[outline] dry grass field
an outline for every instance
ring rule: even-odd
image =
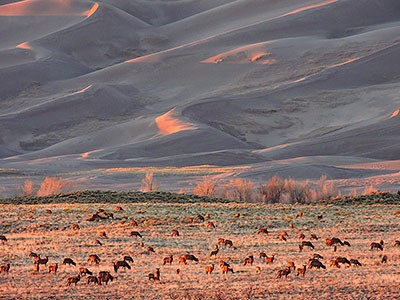
[[[68,197],[82,203],[56,203],[66,199],[38,198],[15,199],[19,204],[0,204],[0,234],[5,236],[8,241],[0,244],[0,265],[10,264],[10,271],[0,273],[0,298],[13,299],[29,298],[36,299],[232,299],[398,299],[400,279],[400,247],[394,246],[395,240],[400,240],[400,208],[398,195],[381,195],[309,205],[269,205],[226,202],[219,201],[213,202],[187,197],[191,203],[186,203],[178,196],[162,201],[162,193],[152,201],[151,197],[141,202],[127,200],[126,194],[111,199],[90,197],[78,193]],[[76,285],[67,286],[67,278],[78,275],[79,267],[86,267],[96,275],[100,271],[109,271],[116,279],[106,285],[87,284],[85,275]],[[277,271],[286,267],[288,261],[293,261],[298,268],[305,264],[314,253],[320,254],[326,269],[307,268],[304,278],[291,271],[287,278],[276,279]],[[37,252],[42,258],[49,256],[48,264],[58,263],[58,274],[48,273],[48,267],[41,265],[39,272],[34,272],[33,258],[29,256],[30,251]],[[339,256],[359,260],[362,267],[341,265],[341,269],[329,267],[329,261]],[[133,257],[130,270],[119,269],[115,274],[112,262],[123,259],[124,254]],[[349,242],[351,246],[338,246],[336,252],[325,244],[325,238],[336,237]],[[86,220],[100,209],[113,213],[114,217],[95,221]],[[216,257],[209,257],[217,242],[219,237],[233,241],[233,247],[220,245]],[[198,263],[188,261],[187,265],[178,264],[178,257],[190,253],[199,259]],[[304,241],[311,241],[315,248],[313,252],[307,248],[300,252],[298,246],[301,242],[300,233],[305,235]],[[235,273],[222,274],[219,264],[220,259],[228,262]],[[160,267],[160,281],[148,281],[148,274],[154,272]],[[96,254],[102,259],[98,266],[87,261],[89,254]],[[384,241],[383,251],[370,250],[370,243]],[[258,256],[262,251],[268,256],[275,255],[275,261],[269,264]],[[77,265],[62,265],[63,258],[73,258]],[[254,256],[254,265],[244,265],[244,259],[250,255]],[[205,267],[215,263],[215,268],[211,275],[205,274]],[[173,264],[163,265],[163,258],[173,255]],[[287,242],[278,238],[282,231],[288,232]],[[263,227],[268,228],[268,234],[257,234],[257,229]],[[143,238],[131,236],[131,231],[138,231]],[[195,220],[198,215],[206,217],[205,221]],[[206,227],[210,220],[215,224],[215,228]],[[179,236],[172,236],[172,230],[179,230]],[[310,234],[316,234],[319,240],[311,240]],[[381,263],[383,255],[387,255],[387,263]],[[79,224],[80,230],[73,229],[72,224]],[[303,212],[303,217],[296,218],[297,212]],[[156,252],[145,252],[149,246]],[[97,238],[103,246],[93,243]],[[107,238],[98,234],[105,231]],[[132,220],[138,222],[137,226],[132,225]],[[257,265],[262,271],[256,273]],[[195,217],[191,223],[189,217]],[[39,204],[22,204],[26,202]]]

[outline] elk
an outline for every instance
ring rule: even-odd
[[[99,281],[98,277],[90,275],[89,275],[86,280],[87,280],[87,284],[89,285],[91,283],[99,285],[101,285],[101,281]]]
[[[320,222],[323,218],[323,215],[318,215],[317,218]]]
[[[6,236],[2,235],[0,235],[0,241],[2,241],[3,246],[7,241],[8,243],[8,238],[7,240]]]
[[[261,272],[261,268],[262,267],[258,266],[256,268],[256,274],[260,274]]]
[[[301,233],[299,235],[299,239],[303,240],[303,238],[304,240],[306,236],[304,235],[306,234]]]
[[[250,264],[251,265],[253,264],[254,260],[254,259],[253,255],[251,255],[249,256],[244,259],[244,265]]]
[[[317,253],[314,253],[313,256],[314,259],[323,259],[323,257]]]
[[[387,255],[384,255],[381,260],[381,263],[387,263]]]
[[[138,225],[137,221],[136,220],[132,220],[131,219],[130,224],[132,227],[137,227]]]
[[[224,264],[221,268],[222,272],[222,274],[228,274],[228,272],[234,273],[233,268],[231,268],[225,265]]]
[[[69,277],[67,280],[67,285],[69,286],[73,283],[74,283],[76,287],[77,284],[80,280],[80,275],[78,274],[77,276]]]
[[[237,211],[234,215],[234,218],[239,218],[240,217],[240,213],[238,212]]]
[[[285,276],[286,279],[287,277],[291,272],[290,273],[290,269],[291,268],[287,267],[284,269],[279,270],[278,269],[276,278],[282,278],[280,277]]]
[[[205,215],[205,219],[210,219],[211,217],[209,213],[206,213]]]
[[[233,242],[230,240],[222,238],[219,238],[218,240],[218,244],[220,244],[231,247],[233,246]]]
[[[216,227],[214,223],[210,221],[207,222],[207,227],[210,228],[215,228]]]
[[[123,258],[124,261],[133,263],[134,261],[132,257],[127,255],[126,254]]]
[[[186,260],[190,260],[192,261],[199,262],[198,258],[191,254],[185,254],[184,256]]]
[[[281,240],[286,241],[286,240],[288,237],[288,233],[286,231],[282,231],[279,237]]]
[[[311,240],[318,240],[319,239],[317,235],[315,234],[311,234],[310,237]]]
[[[229,263],[226,262],[222,260],[220,260],[219,263],[220,268],[224,267],[225,266],[230,267]]]
[[[394,245],[392,246],[396,247],[400,247],[400,240],[395,240]]]
[[[109,281],[113,281],[114,279],[114,277],[109,273],[111,272],[105,271],[100,271],[98,275],[99,284],[100,286],[103,281],[107,286],[108,282]]]
[[[257,233],[258,234],[264,234],[268,235],[268,231],[266,227],[262,227],[264,228],[258,228]]]
[[[296,272],[296,276],[302,275],[302,277],[305,277],[306,269],[306,265],[301,266],[303,267],[297,268]]]
[[[356,266],[362,266],[362,264],[356,259],[350,259],[350,264]]]
[[[54,274],[57,274],[58,267],[58,263],[53,264],[49,265],[48,269],[48,273],[54,272]]]
[[[45,212],[48,214],[52,214],[52,211],[50,209],[46,209]]]
[[[301,253],[304,247],[308,247],[312,250],[314,250],[315,247],[314,246],[311,242],[307,241],[301,241],[303,242],[299,245],[299,249]]]
[[[89,270],[87,268],[81,267],[79,269],[79,273],[81,276],[86,275],[93,275],[93,273]]]
[[[338,259],[334,259],[329,261],[329,266],[333,268],[333,267],[340,268],[340,266],[337,260]]]
[[[327,246],[332,246],[338,244],[342,246],[345,244],[338,238],[333,237],[333,238],[330,239],[326,238],[325,241]]]
[[[296,267],[294,262],[292,261],[288,261],[287,263],[287,267],[293,270],[294,272],[296,269]]]
[[[47,255],[46,258],[40,258],[40,256],[34,258],[36,264],[37,263],[38,265],[43,264],[47,266],[48,259]]]
[[[211,251],[210,256],[210,257],[215,256],[217,255],[219,251],[219,247],[217,243],[214,247],[214,250]]]
[[[124,209],[120,206],[118,206],[114,209],[119,212],[124,211]]]
[[[147,247],[145,252],[147,253],[145,254],[155,253],[155,251],[153,247],[149,246]]]
[[[383,249],[384,241],[382,240],[378,243],[374,242],[370,244],[370,250],[371,250],[375,249],[383,251]]]
[[[197,215],[196,220],[200,222],[204,222],[205,220],[203,216],[201,215]]]
[[[214,269],[214,264],[209,265],[211,266],[206,266],[205,269],[206,274],[210,274],[210,276]]]
[[[301,211],[299,211],[296,216],[296,218],[302,218],[303,216],[303,212]]]
[[[10,269],[10,265],[8,262],[7,264],[0,266],[0,273],[4,272],[7,273],[8,273]]]
[[[154,273],[152,273],[148,274],[148,279],[151,280],[155,280],[153,281],[157,280],[160,281],[160,269],[158,268],[156,268],[156,272]]]
[[[119,268],[130,269],[131,269],[131,266],[124,260],[122,261],[111,262],[113,263],[114,270],[117,274]]]
[[[65,258],[62,263],[64,265],[68,265],[66,264],[76,266],[76,263],[70,258]]]
[[[338,263],[344,264],[348,264],[350,266],[351,264],[349,260],[347,258],[343,257],[338,257],[335,259],[339,262]]]
[[[106,239],[108,239],[108,237],[105,231],[101,231],[101,233],[100,231],[98,235],[100,235],[98,236]]]
[[[326,269],[326,267],[317,259],[310,259],[308,263],[308,267],[309,269],[313,268],[313,267],[318,269],[323,268],[321,269]]]
[[[178,264],[182,264],[187,265],[187,261],[185,257],[183,256],[179,256],[178,259]]]
[[[164,265],[168,263],[171,265],[173,261],[173,257],[171,254],[170,256],[163,259],[163,263]]]
[[[142,238],[142,235],[137,231],[131,231],[130,236],[133,237],[138,237]]]
[[[177,237],[179,237],[179,231],[177,230],[172,230],[171,235]]]
[[[95,254],[91,254],[90,256],[89,254],[88,261],[91,263],[99,264],[101,260],[100,259],[98,256],[98,255]]]
[[[266,253],[262,252],[259,254],[259,258],[262,259],[267,257]]]
[[[272,264],[274,261],[275,255],[273,255],[270,257],[266,256],[265,258],[266,264]]]

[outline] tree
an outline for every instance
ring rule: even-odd
[[[277,176],[273,176],[275,177],[270,178],[268,182],[264,185],[260,185],[259,191],[261,195],[263,200],[266,202],[273,203],[278,203],[280,202],[281,196],[285,189],[285,183],[283,179]]]
[[[246,180],[239,178],[235,178],[237,179],[232,179],[230,180],[228,185],[227,190],[229,194],[229,198],[232,198],[236,200],[243,201],[251,201],[253,198],[253,190],[254,184],[252,181]]]
[[[40,185],[40,187],[37,193],[38,196],[45,196],[59,194],[66,188],[70,188],[70,183],[64,179],[59,177],[45,177],[45,178]]]
[[[157,183],[154,179],[153,174],[153,172],[146,172],[144,179],[142,181],[142,192],[149,192],[156,191],[157,189]]]
[[[203,180],[203,181],[197,183],[196,187],[193,190],[193,194],[200,196],[214,197],[216,193],[216,185],[217,187],[216,181],[208,177],[204,177]]]

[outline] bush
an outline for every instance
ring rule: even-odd
[[[275,177],[270,178],[268,182],[264,185],[260,185],[259,190],[260,195],[263,202],[274,203],[279,203],[281,199],[282,194],[285,190],[285,183],[283,179],[277,176],[273,176]]]
[[[39,190],[37,191],[37,195],[40,196],[45,196],[59,194],[71,186],[69,182],[62,178],[56,177],[45,177],[45,178],[41,184]]]
[[[210,178],[204,176],[203,181],[199,182],[193,190],[193,194],[200,196],[215,197],[216,193],[216,189],[217,185],[216,181]]]
[[[152,172],[147,172],[145,175],[144,179],[142,181],[142,192],[149,192],[156,191],[157,189],[157,183],[154,179],[153,174]]]

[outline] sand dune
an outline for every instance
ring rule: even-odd
[[[390,160],[399,161],[398,123],[400,72],[395,63],[400,60],[400,2],[396,0],[305,0],[295,1],[223,0],[149,1],[107,0],[103,1],[25,0],[0,2],[0,95],[0,168],[13,168],[27,174],[31,172],[69,174],[73,172],[92,172],[94,180],[103,180],[95,174],[101,168],[140,166],[183,166],[197,165],[246,166],[246,172],[233,175],[264,181],[274,174],[299,178],[317,178],[323,174],[333,179],[365,178],[398,172],[397,167],[390,167]],[[229,179],[232,174],[228,172],[220,178]]]

